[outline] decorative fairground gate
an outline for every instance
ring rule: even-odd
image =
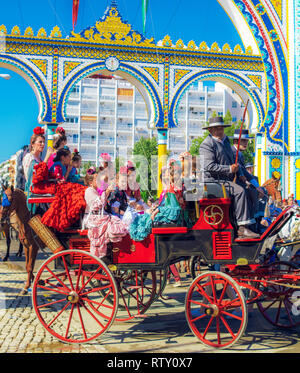
[[[299,0],[251,0],[218,0],[231,18],[240,34],[244,44],[244,50],[238,44],[232,51],[228,43],[221,48],[215,42],[209,48],[205,42],[197,45],[191,40],[186,46],[181,39],[174,42],[167,35],[157,44],[153,39],[147,39],[123,20],[118,10],[116,1],[112,0],[104,15],[95,25],[77,33],[72,32],[69,36],[63,37],[60,28],[55,25],[49,36],[42,27],[35,35],[30,26],[22,33],[17,25],[9,33],[4,25],[0,26],[2,40],[0,52],[0,66],[16,71],[28,81],[36,94],[39,104],[39,122],[47,125],[48,138],[50,142],[56,125],[65,121],[66,106],[72,87],[81,79],[97,72],[120,75],[136,86],[143,96],[147,107],[150,127],[158,129],[159,155],[165,155],[167,148],[167,129],[177,126],[177,107],[181,96],[190,84],[196,79],[220,81],[235,90],[245,102],[250,98],[248,109],[249,121],[252,133],[256,133],[256,171],[263,183],[275,169],[289,176],[288,192],[295,192],[296,180],[300,174],[295,172],[300,166],[299,140],[296,135],[295,114],[295,90],[288,88],[296,86],[293,79],[300,78],[292,73],[295,60],[294,54],[296,38],[286,36],[293,35]],[[282,153],[283,138],[285,143],[285,154]],[[290,65],[290,75],[286,74]],[[298,189],[296,198],[300,197]]]

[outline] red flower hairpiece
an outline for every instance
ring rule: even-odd
[[[119,170],[119,174],[127,174],[127,167],[125,166],[121,166]]]
[[[44,131],[45,132],[43,128],[38,126],[39,127],[35,127],[33,131],[35,133],[33,134],[40,135],[44,135]]]
[[[65,134],[65,131],[63,127],[57,127],[56,129],[56,133],[59,134]]]
[[[96,173],[96,171],[95,167],[92,167],[90,168],[85,172],[89,175],[92,175]]]

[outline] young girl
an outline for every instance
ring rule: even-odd
[[[119,242],[128,232],[125,225],[123,224],[121,219],[106,212],[105,208],[109,194],[113,191],[113,186],[108,186],[103,176],[98,177],[98,173],[94,173],[93,178],[87,176],[86,180],[89,184],[89,185],[85,192],[85,196],[86,206],[84,226],[88,227],[88,237],[90,240],[90,252],[100,258],[101,258],[107,255],[107,244],[110,242]]]
[[[72,155],[71,165],[72,167],[70,171],[69,176],[67,181],[77,183],[83,184],[83,182],[80,178],[80,176],[78,172],[78,169],[80,169],[82,161],[82,158],[77,149],[74,149],[74,151]]]
[[[53,164],[50,169],[49,172],[53,178],[54,178],[60,182],[63,182],[67,180],[72,167],[71,164],[71,154],[70,150],[63,148],[58,151],[55,158],[53,160]]]
[[[55,158],[58,151],[58,150],[62,149],[66,146],[67,142],[67,139],[65,134],[65,130],[61,127],[57,127],[55,135],[53,137],[53,147],[48,147],[47,152],[45,159],[45,161],[47,164],[49,170],[52,166],[54,162],[54,158]]]
[[[160,177],[164,186],[164,189],[159,198],[158,206],[154,205],[151,209],[148,210],[146,214],[138,215],[131,224],[129,231],[131,238],[136,241],[141,241],[147,237],[151,233],[152,225],[163,224],[168,224],[172,223],[179,224],[182,222],[181,215],[181,209],[175,194],[174,191],[174,187],[170,183],[170,179],[172,179],[172,171],[171,174],[168,168],[163,168]]]

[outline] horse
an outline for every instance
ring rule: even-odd
[[[7,261],[9,257],[10,252],[11,238],[11,228],[13,229],[10,224],[10,220],[8,214],[9,210],[9,206],[2,206],[0,214],[1,215],[0,224],[0,232],[4,233],[6,241],[6,248],[7,248],[5,257],[3,258],[3,262]],[[16,254],[17,257],[21,257],[23,252],[23,245],[19,239],[19,248],[17,253]],[[15,231],[18,235],[18,232],[14,230],[14,233]]]

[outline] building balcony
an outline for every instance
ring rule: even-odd
[[[99,99],[101,100],[99,101],[115,101],[115,95],[110,95],[112,96],[108,95],[100,95]]]
[[[87,86],[92,86],[96,87],[98,84],[98,80],[86,79],[82,79],[82,85]]]
[[[68,100],[76,100],[76,102],[79,98],[79,92],[74,92],[70,93],[70,94],[68,98]]]
[[[81,137],[81,146],[95,146],[96,144],[96,139],[94,140],[88,139]]]
[[[66,115],[69,116],[78,116],[79,114],[79,106],[75,107],[73,107],[67,106],[66,111]]]

